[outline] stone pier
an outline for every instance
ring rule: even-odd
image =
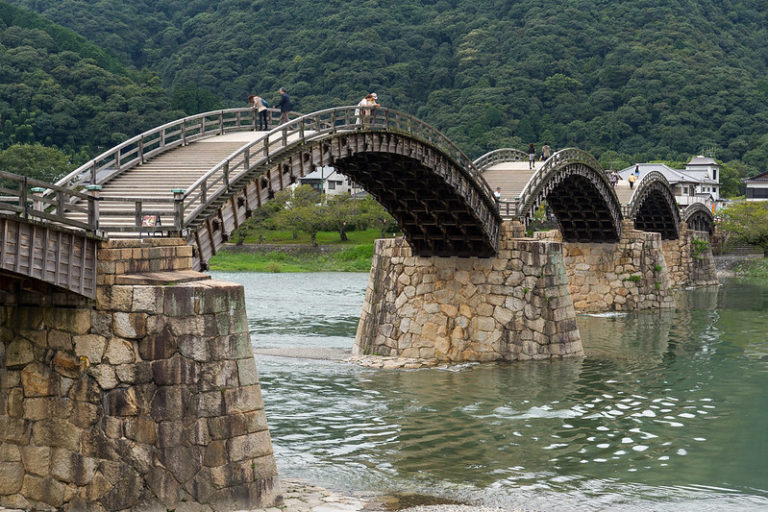
[[[0,506],[40,510],[105,511],[132,510],[163,511],[189,505],[185,510],[232,510],[273,505],[281,501],[276,468],[249,336],[242,286],[216,281],[192,271],[192,249],[181,240],[155,239],[105,243],[99,250],[99,284],[95,303],[41,289],[0,294]]]
[[[707,233],[689,231],[682,224],[679,240],[662,240],[659,233],[635,230],[633,220],[623,220],[621,240],[614,243],[564,243],[564,260],[575,310],[582,312],[622,311],[671,308],[675,306],[675,291],[690,286],[705,286],[717,283],[712,252],[709,246]],[[536,233],[538,239],[561,241],[560,233],[555,230]]]
[[[354,350],[357,355],[372,354],[444,361],[477,361],[545,359],[584,355],[563,261],[562,243],[514,239],[511,224],[502,227],[498,256],[492,258],[416,257],[404,239],[377,240],[365,301],[356,337]]]
[[[673,287],[679,288],[717,285],[718,284],[709,233],[705,231],[690,230],[683,222],[681,226],[679,240],[663,240],[662,247]]]

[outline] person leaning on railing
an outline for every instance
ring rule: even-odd
[[[281,87],[279,91],[281,98],[275,106],[280,109],[281,114],[279,124],[283,124],[288,123],[288,114],[291,110],[292,107],[289,96],[285,88]]]
[[[380,106],[377,102],[377,93],[368,93],[357,105],[359,108],[355,110],[355,115],[357,118],[356,124],[362,124],[363,126],[371,124],[371,120],[373,116],[373,109]]]

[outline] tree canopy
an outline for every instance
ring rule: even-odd
[[[760,0],[690,0],[629,2],[586,0],[403,0],[397,3],[290,0],[278,3],[273,0],[137,0],[131,3],[102,0],[9,0],[16,6],[33,11],[78,33],[103,52],[61,46],[58,36],[28,15],[4,16],[0,66],[11,71],[0,92],[0,110],[5,143],[38,142],[68,148],[108,144],[178,110],[188,114],[214,107],[243,105],[249,92],[275,99],[279,86],[287,87],[299,110],[307,112],[331,106],[356,103],[366,92],[377,92],[380,104],[416,115],[442,131],[472,158],[493,149],[548,143],[556,149],[577,146],[599,157],[609,152],[613,161],[683,161],[709,147],[742,176],[768,167],[768,12]],[[42,101],[47,91],[63,98],[54,109]],[[121,59],[127,73],[120,74],[114,58]]]

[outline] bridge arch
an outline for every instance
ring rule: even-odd
[[[635,229],[660,233],[663,239],[675,239],[679,238],[680,213],[670,185],[661,172],[653,171],[645,175],[639,183],[626,207],[626,217],[634,219]]]
[[[596,159],[584,151],[574,148],[567,148],[552,155],[530,179],[519,196],[516,211],[518,218],[527,226],[542,202],[546,200],[549,207],[557,219],[564,241],[573,242],[608,242],[617,241],[621,234],[621,207],[619,201],[606,176]]]
[[[473,163],[477,169],[481,172],[498,163],[513,162],[528,162],[528,155],[523,151],[512,148],[501,148],[487,153],[474,160]]]
[[[206,268],[208,259],[228,240],[232,232],[258,207],[283,189],[320,166],[331,165],[362,185],[387,208],[397,221],[416,254],[422,256],[491,256],[496,253],[501,220],[490,188],[470,159],[439,131],[412,116],[385,108],[377,108],[365,120],[360,119],[355,105],[324,110],[291,118],[289,122],[250,139],[183,189],[174,189],[174,196],[158,189],[143,197],[119,197],[108,190],[110,181],[146,164],[151,159],[189,145],[211,141],[216,136],[228,136],[233,132],[253,131],[254,126],[249,109],[230,109],[200,114],[168,123],[131,139],[100,155],[62,180],[60,184],[69,186],[102,185],[100,230],[111,236],[138,237],[147,232],[175,233],[184,237],[195,248],[195,268]],[[158,213],[158,224],[145,230],[139,220],[148,212]]]
[[[472,256],[489,257],[496,253],[501,221],[490,188],[471,161],[440,132],[411,116],[385,108],[377,108],[364,125],[356,122],[355,107],[338,107],[309,114],[290,121],[233,153],[185,191],[181,206],[185,211],[182,229],[190,243],[198,248],[196,261],[199,268],[205,268],[207,261],[254,209],[299,178],[324,165],[332,166],[364,187],[393,215],[417,256]]]
[[[694,203],[685,208],[680,215],[682,222],[685,222],[688,229],[699,231],[705,231],[712,235],[715,229],[714,216],[710,209],[702,203]]]

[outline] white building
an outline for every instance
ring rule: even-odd
[[[720,189],[719,178],[720,165],[712,159],[704,156],[697,156],[692,158],[683,170],[674,169],[664,164],[658,163],[640,163],[626,168],[619,171],[620,177],[625,180],[637,170],[639,171],[638,184],[647,173],[654,171],[660,172],[667,180],[672,188],[677,202],[680,207],[685,207],[694,203],[703,203],[710,207],[721,201],[719,193]]]
[[[746,193],[745,197],[747,201],[763,201],[768,200],[768,171],[742,180],[742,182],[746,184]]]
[[[315,171],[299,179],[300,185],[310,185],[316,190],[320,191],[327,195],[338,195],[346,193],[353,195],[360,195],[364,190],[356,184],[349,178],[338,172],[332,167],[328,166],[322,166]]]

